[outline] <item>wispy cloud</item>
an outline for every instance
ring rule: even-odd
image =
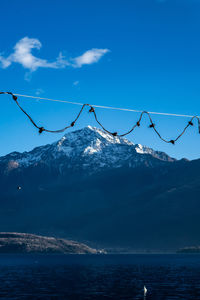
[[[59,69],[64,68],[68,66],[75,68],[79,68],[85,65],[94,64],[92,63],[98,62],[101,57],[109,51],[108,49],[97,49],[95,48],[87,51],[80,56],[67,60],[62,54],[61,51],[58,56],[55,60],[51,62],[45,59],[42,59],[33,55],[31,50],[35,49],[40,50],[42,46],[41,42],[37,39],[26,37],[24,37],[16,43],[14,47],[14,51],[7,57],[0,55],[0,67],[5,69],[9,67],[13,63],[17,63],[21,65],[26,69],[27,69],[31,72],[35,71],[39,68],[46,68]]]
[[[36,89],[35,95],[36,94],[38,96],[44,93],[44,90],[40,88]]]
[[[74,81],[73,84],[75,86],[79,85],[79,81],[77,80],[78,81]]]
[[[87,65],[95,63],[99,61],[102,56],[109,52],[109,49],[101,49],[93,48],[93,49],[86,51],[84,54],[73,59],[74,62],[73,66],[75,67],[79,67],[79,68],[83,66],[83,65]]]
[[[10,66],[13,63],[17,63],[21,64],[24,68],[28,69],[33,72],[34,71],[36,71],[39,67],[46,68],[62,68],[69,64],[66,63],[68,62],[63,59],[62,54],[59,54],[58,58],[53,62],[49,62],[45,59],[41,59],[37,57],[32,54],[32,49],[36,49],[39,50],[43,46],[42,45],[38,39],[34,39],[26,37],[17,42],[14,48],[14,52],[11,54],[6,58],[2,56],[0,56],[0,60],[2,68],[6,68]]]

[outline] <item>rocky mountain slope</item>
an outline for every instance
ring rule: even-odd
[[[62,254],[97,254],[101,252],[89,247],[84,244],[78,243],[74,241],[70,241],[68,240],[51,237],[40,236],[32,234],[21,233],[11,232],[13,233],[4,232],[0,232],[0,253],[24,253],[53,254],[59,253]]]
[[[139,166],[145,163],[151,165],[157,164],[157,161],[150,158],[156,158],[163,161],[175,161],[170,157],[162,152],[155,151],[147,147],[137,144],[136,145],[124,138],[116,137],[106,133],[101,130],[94,127],[89,126],[84,129],[72,132],[67,134],[57,142],[49,145],[38,147],[29,152],[20,153],[14,152],[5,156],[0,158],[0,164],[4,171],[8,173],[14,169],[33,167],[42,164],[50,168],[55,168],[61,174],[67,170],[73,171],[78,170],[83,170],[88,173],[92,173],[110,168],[119,168],[126,164],[130,167],[134,167]]]
[[[183,160],[178,161],[161,152],[140,145],[136,145],[126,139],[114,137],[98,129],[89,126],[83,129],[66,134],[61,140],[50,145],[38,147],[29,152],[21,153],[15,152],[0,158],[0,231],[36,232],[39,234],[59,236],[85,242],[98,247],[142,249],[164,249],[168,250],[180,248],[190,245],[199,244],[200,216],[200,204],[199,200],[200,184],[200,160],[191,161]]]

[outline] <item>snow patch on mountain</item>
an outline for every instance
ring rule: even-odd
[[[116,168],[121,167],[125,164],[131,167],[135,167],[145,163],[145,164],[152,165],[151,158],[156,158],[162,161],[175,161],[166,154],[162,152],[155,151],[152,149],[139,144],[135,144],[122,137],[116,137],[103,131],[103,130],[94,127],[88,126],[82,129],[65,134],[60,140],[49,145],[38,147],[29,152],[20,153],[14,152],[5,156],[0,158],[0,163],[4,163],[8,164],[11,160],[13,166],[24,167],[34,166],[42,163],[43,164],[52,167],[58,168],[60,172],[65,169],[80,169],[89,170],[90,173],[103,168]]]

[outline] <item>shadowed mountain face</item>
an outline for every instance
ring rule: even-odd
[[[36,148],[30,152],[20,153],[15,152],[0,158],[0,231],[8,231],[31,232],[48,235],[55,235],[87,242],[100,247],[117,247],[121,248],[159,250],[171,250],[190,245],[200,244],[200,220],[200,176],[199,172],[200,160],[192,161],[182,160],[178,161],[165,154],[140,145],[136,145],[125,139],[111,136],[98,129],[89,127],[67,134],[56,143]]]

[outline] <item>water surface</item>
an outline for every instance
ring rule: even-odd
[[[200,299],[200,255],[179,254],[177,255],[64,255],[49,255],[45,256],[37,255],[0,255],[0,299],[76,299],[144,299],[143,290],[144,284],[148,290],[145,300],[152,299],[183,299],[187,300],[192,299]]]

